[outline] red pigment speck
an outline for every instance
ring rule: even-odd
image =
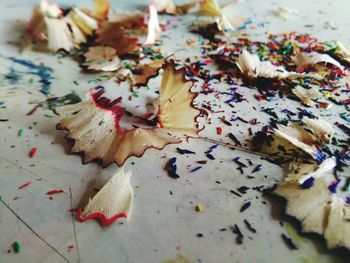
[[[37,152],[37,148],[35,147],[34,147],[30,150],[29,155],[30,158],[36,157],[35,156]]]
[[[34,108],[29,111],[26,115],[29,116],[31,115],[38,109],[39,105],[36,105]]]
[[[67,249],[68,252],[71,252],[74,247],[74,245],[69,245]]]
[[[45,194],[50,195],[51,195],[64,192],[63,190],[56,189],[54,190],[49,191]]]
[[[22,189],[28,186],[33,182],[31,181],[28,182],[18,187],[18,190]]]
[[[263,96],[258,94],[254,94],[254,97],[259,101],[265,100],[267,99]]]
[[[222,128],[221,127],[217,127],[216,130],[217,130],[217,134],[220,135],[222,134]]]

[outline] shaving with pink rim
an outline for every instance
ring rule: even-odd
[[[95,219],[99,220],[102,226],[108,226],[120,218],[125,218],[129,220],[131,212],[133,200],[133,190],[130,184],[131,171],[125,173],[124,170],[119,170],[103,187],[87,204],[84,209],[78,208],[77,211],[77,217],[78,221],[82,222],[90,220]]]
[[[147,149],[152,148],[160,150],[164,148],[167,144],[176,143],[180,143],[182,139],[188,137],[197,138],[199,130],[196,119],[199,114],[199,110],[195,109],[192,103],[197,94],[191,92],[192,82],[185,80],[184,76],[185,68],[176,70],[174,62],[166,62],[163,67],[164,72],[160,90],[159,102],[157,104],[158,111],[155,117],[157,126],[152,127],[125,129],[120,125],[120,120],[124,115],[125,111],[124,107],[117,105],[121,102],[121,98],[112,101],[102,96],[103,92],[91,93],[87,100],[76,104],[61,107],[56,110],[58,114],[64,117],[57,125],[57,129],[68,131],[66,138],[74,141],[74,145],[71,152],[83,152],[83,162],[86,163],[96,159],[100,159],[104,167],[114,162],[120,167],[131,156],[141,157]]]

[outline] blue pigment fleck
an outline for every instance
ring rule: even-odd
[[[312,187],[314,185],[314,181],[315,181],[314,177],[310,177],[301,184],[300,183],[300,187],[304,189],[308,189]]]
[[[330,184],[328,188],[331,193],[335,194],[337,190],[337,188],[341,180],[339,179],[336,180]]]
[[[32,62],[28,60],[19,59],[12,57],[7,57],[1,56],[3,57],[10,60],[15,63],[23,66],[29,69],[30,71],[24,73],[38,76],[40,78],[39,83],[41,83],[41,87],[40,92],[44,94],[45,95],[49,95],[50,91],[50,87],[52,83],[53,78],[52,73],[53,73],[53,69],[49,67],[42,64],[37,65]],[[5,76],[5,77],[11,81],[13,81],[14,85],[18,79],[18,74],[12,67],[10,73]]]
[[[10,72],[5,75],[5,79],[7,79],[11,85],[14,85],[18,83],[18,81],[22,79],[21,75],[16,72],[13,68],[10,68]]]

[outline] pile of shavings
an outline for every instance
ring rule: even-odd
[[[290,126],[278,125],[273,131],[275,142],[279,140],[278,145],[287,153],[287,147],[281,146],[286,144],[290,147],[303,151],[306,155],[299,155],[293,154],[290,162],[284,163],[287,173],[283,182],[277,185],[273,193],[287,199],[286,213],[298,219],[301,223],[303,232],[307,232],[317,233],[323,235],[329,248],[342,247],[349,247],[350,242],[349,237],[349,209],[350,199],[343,194],[335,194],[340,191],[340,187],[343,183],[343,190],[347,188],[348,180],[346,175],[339,175],[336,171],[341,170],[344,165],[347,166],[350,158],[348,143],[340,150],[331,151],[329,145],[334,133],[334,128],[325,121],[303,118],[303,126],[294,123]],[[330,174],[334,171],[334,177]],[[324,153],[327,148],[328,152]]]
[[[149,79],[157,76],[163,70],[162,80],[158,97],[153,103],[153,109],[141,116],[128,116],[121,97],[112,100],[104,96],[103,90],[90,91],[86,100],[74,104],[53,108],[62,118],[57,125],[58,129],[67,131],[66,139],[73,141],[72,152],[83,153],[83,163],[99,159],[104,167],[114,163],[121,167],[130,156],[141,157],[148,148],[161,150],[169,143],[178,143],[189,138],[198,138],[214,143],[204,154],[208,160],[200,160],[188,172],[193,173],[204,168],[206,163],[215,160],[215,151],[222,146],[263,155],[265,159],[283,167],[287,170],[284,182],[278,182],[273,192],[287,200],[286,212],[301,222],[303,232],[317,233],[325,237],[328,248],[343,247],[350,248],[350,198],[345,196],[350,183],[349,176],[344,173],[344,168],[349,166],[349,87],[346,81],[350,59],[350,50],[339,42],[321,43],[310,35],[293,33],[267,36],[267,41],[252,41],[246,36],[236,36],[235,31],[242,22],[245,28],[250,22],[247,18],[231,17],[225,10],[227,3],[220,5],[214,0],[191,1],[178,7],[170,0],[152,0],[145,12],[118,13],[112,10],[107,0],[96,0],[96,10],[74,8],[66,9],[42,0],[40,6],[34,8],[32,16],[27,28],[27,36],[32,44],[57,52],[63,51],[79,61],[85,71],[104,72],[118,83],[128,80],[131,88],[148,85]],[[122,217],[128,217],[132,202],[132,191],[129,181],[131,173],[119,171],[83,209],[78,209],[77,217],[79,221],[97,218],[105,226]],[[202,36],[197,43],[189,40],[188,44],[200,54],[181,60],[176,54],[163,54],[162,49],[166,40],[162,38],[162,31],[171,30],[160,20],[161,14],[184,15],[194,9],[207,19],[195,21],[188,31]],[[221,106],[222,102],[233,109],[238,103],[243,104],[251,99],[243,90],[247,87],[258,92],[253,94],[259,110],[271,117],[266,124],[257,118],[246,120],[233,110],[228,116]],[[217,117],[230,132],[226,136],[230,142],[199,135],[203,128],[196,118],[204,117],[209,127],[212,119]],[[345,122],[330,123],[314,115],[311,109],[329,111],[334,103],[344,110],[339,115]],[[242,175],[249,169],[253,175],[261,169],[261,164],[246,163],[238,157],[232,160]],[[176,156],[166,161],[165,169],[169,176],[178,179]],[[300,101],[300,107],[291,110],[276,103],[284,98]],[[249,126],[245,142],[238,137],[235,129],[237,123]],[[242,243],[243,235],[236,224],[232,230],[237,235],[238,243]],[[177,148],[179,154],[197,154],[192,150]],[[223,127],[215,127],[218,137],[223,136]],[[242,205],[240,213],[249,208],[251,203],[247,202]],[[247,191],[241,187],[234,195],[241,196]],[[254,133],[252,128],[263,126],[260,131]],[[198,94],[201,98],[199,106],[195,101]],[[225,84],[227,88],[217,87],[218,83]],[[346,192],[339,195],[339,187]],[[253,229],[247,220],[246,227]],[[128,122],[128,127],[123,126],[123,122]]]
[[[319,43],[317,39],[307,35],[299,35],[295,33],[275,35],[269,35],[269,41],[263,42],[252,41],[246,38],[238,38],[237,41],[231,42],[219,35],[215,35],[215,39],[209,40],[204,42],[207,48],[203,49],[204,57],[199,61],[192,64],[197,65],[206,58],[211,59],[210,64],[218,66],[224,74],[208,77],[207,82],[215,78],[228,83],[234,81],[257,89],[261,96],[256,98],[260,100],[270,100],[277,95],[284,94],[291,97],[295,97],[301,101],[305,106],[310,106],[314,105],[318,98],[323,97],[326,101],[322,100],[316,106],[320,108],[326,108],[332,105],[327,100],[339,105],[345,106],[349,104],[347,89],[345,82],[342,81],[346,75],[346,63],[334,55],[334,50],[328,50],[329,43]],[[250,61],[252,69],[248,70],[245,62]],[[194,74],[201,77],[202,70],[197,70]],[[257,70],[260,66],[261,70]]]
[[[191,1],[179,6],[170,0],[164,1],[152,0],[145,13],[138,11],[121,13],[112,9],[110,3],[106,0],[94,0],[95,10],[91,10],[87,8],[62,8],[56,4],[49,3],[48,0],[42,0],[39,6],[34,7],[31,18],[26,27],[26,34],[19,44],[24,48],[31,48],[35,50],[45,50],[53,52],[62,52],[67,53],[75,59],[79,61],[82,68],[88,71],[99,72],[108,72],[107,77],[115,79],[117,83],[128,80],[131,87],[147,85],[149,78],[157,76],[164,58],[157,46],[162,44],[161,34],[166,28],[165,24],[160,23],[158,14],[183,15],[194,9],[199,15],[208,17],[212,19],[224,19],[230,28],[233,28],[223,12],[226,6],[230,5],[234,2],[229,1],[220,5],[215,1],[211,0],[199,1]]]
[[[22,48],[30,48],[37,50],[66,53],[74,59],[79,61],[82,68],[87,71],[98,72],[108,72],[107,77],[114,78],[116,82],[129,80],[131,87],[147,85],[148,79],[157,75],[163,61],[163,55],[149,48],[158,41],[161,29],[155,4],[149,4],[148,13],[138,12],[118,13],[111,9],[109,1],[94,1],[96,6],[95,10],[75,8],[64,9],[55,4],[43,0],[33,10],[32,16],[26,27],[25,41],[21,41]],[[146,38],[142,44],[139,38]]]

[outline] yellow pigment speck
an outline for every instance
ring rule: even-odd
[[[203,210],[203,209],[202,205],[199,204],[195,206],[196,213],[197,212],[202,212]]]

